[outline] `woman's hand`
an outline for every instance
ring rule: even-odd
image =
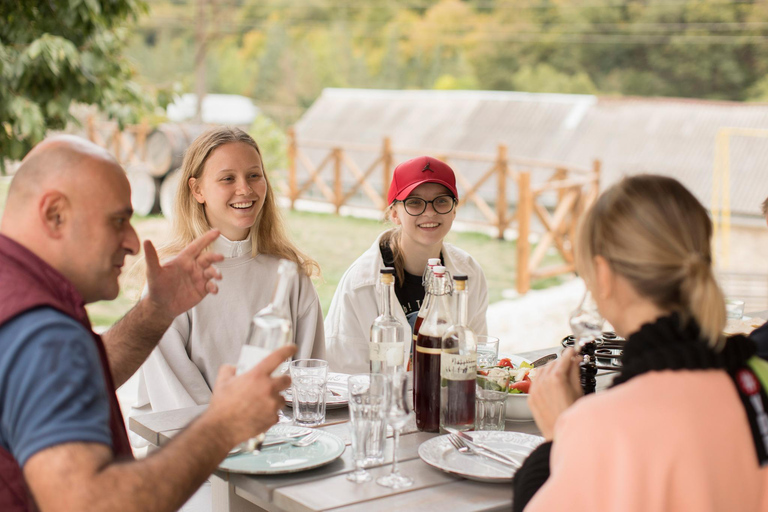
[[[547,441],[552,441],[555,423],[562,412],[572,405],[583,393],[580,383],[579,363],[581,359],[572,348],[567,348],[557,360],[537,370],[535,378],[532,382],[529,399],[529,404],[534,418],[538,427]]]

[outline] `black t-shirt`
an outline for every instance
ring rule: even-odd
[[[400,283],[396,274],[395,277],[395,290],[396,296],[406,316],[419,311],[424,300],[425,294],[425,290],[422,282],[423,276],[419,275],[417,276],[404,271],[404,283]],[[391,249],[387,243],[382,242],[380,245],[380,250],[385,266],[394,267],[394,257]],[[440,255],[441,263],[443,262],[442,253]]]
[[[425,296],[425,290],[422,284],[422,276],[416,276],[404,271],[404,282],[401,287],[397,282],[395,286],[395,292],[398,300],[406,316],[412,313],[419,311]]]

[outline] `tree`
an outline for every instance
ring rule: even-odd
[[[20,159],[51,130],[63,129],[69,122],[77,122],[69,108],[76,103],[94,105],[120,122],[130,122],[136,119],[136,107],[148,107],[151,103],[133,80],[133,71],[121,53],[124,45],[125,27],[147,9],[143,0],[47,0],[43,2],[24,0],[3,0],[0,4],[0,153],[0,171],[4,172],[5,159]]]

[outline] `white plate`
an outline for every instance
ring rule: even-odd
[[[326,406],[326,410],[346,407],[348,404],[348,392],[347,381],[350,374],[334,373],[329,373],[327,381]],[[292,406],[292,397],[291,390],[289,387],[284,393],[284,397],[288,406]]]
[[[471,455],[459,453],[450,443],[446,434],[429,440],[421,444],[418,451],[420,458],[429,465],[448,473],[453,474],[472,480],[484,482],[510,482],[516,470],[493,460],[479,455]],[[475,440],[509,456],[521,462],[540,444],[544,441],[543,437],[516,432],[490,431],[477,431],[470,433]]]
[[[247,453],[229,456],[219,465],[219,469],[231,472],[258,475],[268,475],[298,472],[318,467],[329,463],[337,459],[344,452],[345,444],[343,440],[337,436],[323,431],[318,431],[321,435],[315,442],[308,446],[298,447],[289,443],[265,448],[257,454]],[[309,429],[302,427],[276,425],[270,429],[267,436],[284,436]]]

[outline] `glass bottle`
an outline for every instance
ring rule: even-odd
[[[453,324],[451,301],[451,285],[446,276],[445,267],[436,265],[433,269],[434,276],[432,283],[433,296],[428,313],[421,325],[415,346],[414,367],[414,407],[417,428],[422,431],[433,432],[439,432],[440,372],[443,333]]]
[[[237,373],[241,374],[251,369],[273,351],[293,342],[293,327],[290,313],[289,296],[297,278],[298,270],[296,263],[281,258],[278,268],[278,276],[271,302],[252,317],[249,333],[240,355],[237,365]],[[276,369],[273,375],[283,374],[287,369],[287,362]]]
[[[597,341],[601,334],[604,321],[590,292],[587,290],[580,304],[570,317],[569,322],[575,338],[574,349],[582,359],[580,363],[580,377],[582,388],[585,394],[594,393],[596,386],[596,376],[597,372],[595,351],[597,345]]]
[[[412,345],[413,347],[409,361],[408,370],[412,370],[413,362],[413,352],[420,327],[429,309],[430,303],[431,303],[432,293],[431,287],[433,275],[433,268],[441,264],[440,258],[430,258],[423,274],[422,284],[425,289],[425,295],[414,324],[412,336]]]
[[[394,278],[395,268],[387,267],[380,270],[380,292],[379,303],[381,314],[374,321],[371,327],[369,349],[370,369],[371,373],[384,373],[390,375],[396,370],[403,367],[405,344],[408,334],[408,327],[392,314],[392,298],[394,294]]]
[[[468,326],[468,310],[467,275],[460,275],[453,278],[458,311],[458,317],[455,323],[446,330],[442,337],[440,392],[440,432],[450,429],[465,431],[474,429],[475,417],[475,392],[477,369],[477,339],[475,334]]]

